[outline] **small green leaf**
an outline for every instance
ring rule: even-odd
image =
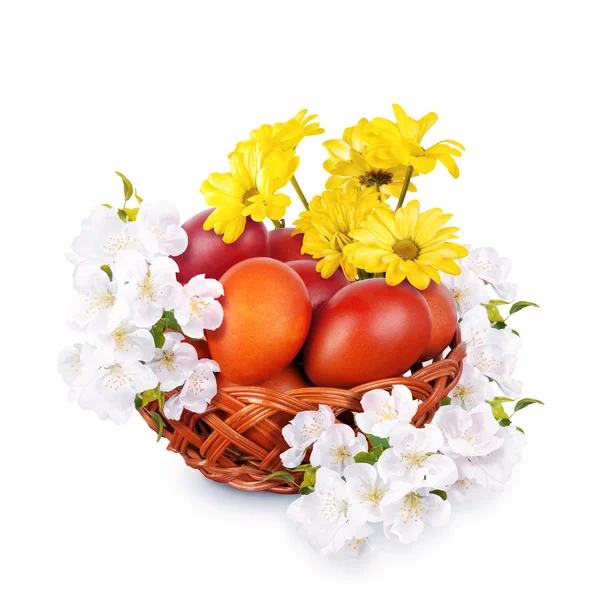
[[[113,274],[111,269],[110,266],[106,265],[103,265],[99,268],[102,270],[108,275],[110,281],[114,280],[113,279]]]
[[[299,493],[302,495],[308,495],[314,492],[314,487],[308,487],[310,486],[303,487],[301,486],[299,490]]]
[[[493,299],[489,301],[490,304],[495,305],[506,305],[510,304],[507,301],[499,299]]]
[[[163,432],[164,428],[164,423],[163,419],[159,414],[155,412],[151,412],[150,415],[154,422],[157,428],[157,443],[162,437]]]
[[[522,433],[523,434],[525,434],[524,430],[520,427],[516,426],[516,429]]]
[[[162,319],[165,323],[166,328],[176,331],[181,332],[182,330],[174,315],[174,311],[168,311],[164,310],[163,314]]]
[[[117,212],[118,215],[121,220],[122,221],[126,223],[128,220],[127,214],[124,209],[119,209]]]
[[[164,410],[165,398],[165,393],[161,390],[159,395],[158,398],[159,408],[162,412]]]
[[[293,484],[297,486],[292,475],[286,471],[277,471],[267,476],[262,480],[266,481],[272,479],[276,479]]]
[[[513,402],[515,400],[513,399],[508,397],[502,396],[496,396],[493,400],[493,401],[503,403],[509,402]]]
[[[511,329],[511,332],[519,337],[520,337],[520,335],[515,329]]]
[[[507,426],[511,425],[511,423],[510,419],[504,418],[502,419],[500,419],[499,424],[501,427],[507,427]]]
[[[379,447],[385,450],[389,448],[390,446],[388,438],[384,438],[376,436],[370,434],[366,434],[367,439],[370,444],[374,449]]]
[[[313,468],[311,464],[303,464],[293,469],[293,472],[304,472],[308,471]]]
[[[160,383],[153,389],[144,391],[140,395],[142,399],[142,406],[144,407],[153,402],[160,399],[162,392],[160,388]]]
[[[430,493],[439,496],[442,500],[446,501],[448,496],[446,491],[437,489],[435,490],[431,490]]]
[[[446,397],[441,401],[440,406],[443,406],[450,405],[452,401],[450,397]]]
[[[514,409],[514,413],[532,404],[538,404],[545,405],[542,401],[534,399],[527,398],[525,399],[519,400],[516,404]]]
[[[117,171],[116,174],[122,179],[124,188],[124,194],[126,203],[131,197],[132,197],[134,192],[133,187],[131,183],[127,178],[126,176],[121,173]]]
[[[509,416],[504,409],[502,403],[494,400],[495,401],[486,401],[491,406],[494,418],[498,421],[502,419],[508,419]]]
[[[107,207],[105,208],[111,209],[113,208],[112,205],[108,204],[102,204],[102,206]]]
[[[137,193],[137,191],[134,191],[134,194],[137,201],[140,205],[142,204],[143,200]]]
[[[154,339],[155,347],[159,349],[163,347],[165,342],[164,331],[166,327],[166,323],[161,319],[151,328],[150,332]]]
[[[374,448],[367,452],[360,452],[354,456],[355,463],[366,463],[371,465],[375,464],[383,453],[385,448],[378,446]]]
[[[312,467],[306,470],[304,476],[303,480],[300,486],[300,494],[307,494],[314,491],[314,487],[316,482],[316,474],[317,468]]]
[[[497,306],[490,302],[482,304],[486,309],[489,321],[493,323],[494,322],[504,322],[504,319],[500,313]]]
[[[491,324],[491,326],[492,328],[500,330],[505,329],[507,325],[506,324],[505,322],[495,322]]]
[[[527,307],[534,307],[539,308],[539,305],[535,303],[526,301],[518,301],[512,305],[509,312],[511,315]]]
[[[137,409],[141,408],[143,404],[143,401],[141,396],[139,395],[141,394],[136,394],[134,401],[135,407]]]
[[[128,208],[124,208],[123,210],[126,214],[128,218],[129,221],[136,221],[139,210],[139,207],[137,207],[132,209]]]

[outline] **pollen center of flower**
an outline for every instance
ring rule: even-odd
[[[147,304],[156,301],[156,288],[149,272],[144,279],[142,283],[138,283],[138,290],[139,298],[145,300]]]
[[[350,451],[348,446],[339,446],[330,448],[330,455],[337,464],[341,463],[347,460],[352,458],[352,455]]]
[[[389,402],[386,402],[382,408],[376,412],[376,417],[379,422],[384,421],[392,421],[398,418],[398,413],[392,406]]]
[[[388,184],[392,182],[393,178],[393,174],[386,170],[382,169],[375,169],[367,172],[358,178],[361,185],[369,187],[374,186],[380,186]]]
[[[127,337],[127,333],[121,324],[113,331],[112,336],[114,341],[117,348],[121,350],[125,345],[125,341]]]
[[[202,318],[202,312],[206,310],[208,306],[208,302],[198,297],[193,297],[190,301],[190,305],[191,313],[192,317],[197,318]]]
[[[404,239],[397,242],[394,247],[394,252],[401,258],[405,260],[414,260],[418,256],[419,250],[416,244],[412,240],[408,239]]]
[[[372,502],[376,504],[379,504],[387,492],[378,485],[373,487],[362,495],[362,500]]]
[[[172,350],[164,350],[161,356],[160,363],[161,366],[164,366],[167,371],[174,371],[177,367],[177,365],[174,353]]]
[[[259,194],[259,193],[258,189],[254,188],[252,188],[246,192],[243,197],[243,201],[245,205],[250,205],[251,203],[249,199]]]

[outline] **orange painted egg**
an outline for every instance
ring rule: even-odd
[[[308,292],[301,278],[286,264],[270,258],[253,258],[239,263],[228,270],[220,279],[224,289],[224,296],[220,300],[224,310],[224,320],[220,328],[206,333],[211,356],[218,362],[224,375],[232,381],[242,385],[255,385],[277,374],[290,364],[302,347],[309,330],[312,316]]]
[[[303,352],[304,367],[309,380],[316,385],[326,387],[350,388],[366,382],[400,375],[407,371],[420,357],[431,335],[432,318],[426,301],[419,291],[406,282],[394,287],[389,286],[384,279],[371,279],[353,283],[337,292],[319,311],[313,324]]]
[[[455,334],[457,323],[457,312],[455,302],[449,291],[445,285],[431,282],[427,288],[420,293],[426,300],[432,315],[432,329],[430,338],[419,360],[426,361],[431,359],[443,352],[446,347],[450,344]]]
[[[298,260],[287,262],[287,265],[297,272],[305,284],[310,298],[314,317],[319,308],[342,288],[350,284],[350,283],[339,269],[330,278],[324,279],[316,269],[316,261]]]
[[[294,228],[284,228],[271,230],[268,235],[269,237],[269,257],[285,262],[295,260],[312,260],[312,256],[308,254],[301,254],[301,250],[304,236],[303,234],[291,235],[294,230]]]

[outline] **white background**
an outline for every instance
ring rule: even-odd
[[[598,397],[598,133],[598,40],[593,2],[288,2],[2,2],[0,13],[0,165],[2,353],[0,578],[5,592],[194,592],[198,591],[279,592],[367,591],[496,592],[568,587],[573,592],[591,578],[597,555],[598,509],[597,415]],[[521,298],[538,301],[543,309],[523,311],[515,321],[525,341],[517,374],[526,384],[526,395],[546,401],[547,407],[531,407],[519,414],[530,444],[507,489],[480,504],[455,510],[449,527],[428,532],[418,543],[404,548],[381,543],[377,554],[354,564],[321,558],[298,537],[284,514],[290,498],[266,494],[247,494],[207,481],[158,443],[139,417],[118,428],[66,403],[67,390],[55,370],[57,351],[73,339],[64,325],[64,311],[72,295],[69,266],[63,256],[92,204],[121,200],[121,182],[112,171],[123,170],[147,200],[175,200],[185,218],[204,208],[198,188],[209,172],[225,170],[228,151],[257,124],[286,120],[304,106],[319,114],[327,136],[303,141],[298,177],[308,195],[320,192],[326,176],[320,166],[326,155],[320,143],[363,117],[391,116],[391,102],[398,102],[416,118],[433,109],[440,117],[428,140],[457,139],[468,148],[455,181],[441,167],[418,184],[421,203],[453,212],[463,240],[475,246],[491,245],[514,260],[512,279],[521,286]]]

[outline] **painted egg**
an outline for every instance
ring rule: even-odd
[[[314,321],[303,352],[304,367],[308,377],[313,384],[326,387],[350,388],[366,382],[400,375],[407,371],[420,357],[431,335],[432,318],[427,302],[419,291],[406,282],[394,287],[389,286],[384,279],[371,279],[352,283],[339,291],[321,307]]]
[[[211,357],[218,362],[224,375],[232,381],[242,385],[249,385],[259,383],[275,375],[291,363],[302,347],[310,327],[312,311],[308,292],[301,278],[286,264],[270,258],[253,258],[239,263],[228,270],[220,279],[224,289],[224,296],[220,299],[224,312],[223,324],[217,330],[206,332]]]
[[[269,257],[285,262],[296,260],[312,260],[312,256],[308,254],[301,254],[301,250],[304,236],[303,234],[291,235],[294,230],[294,228],[284,228],[271,230],[269,233]]]
[[[427,288],[421,291],[421,295],[425,298],[429,307],[432,317],[432,329],[430,338],[419,360],[426,361],[431,359],[443,352],[446,347],[450,344],[456,331],[457,321],[457,312],[455,302],[446,286],[442,284],[438,285],[432,281]]]
[[[205,274],[207,278],[219,279],[229,268],[241,261],[251,258],[268,256],[268,234],[266,226],[262,222],[258,223],[247,217],[246,222],[246,228],[240,237],[232,244],[224,243],[222,236],[217,234],[212,230],[204,230],[203,224],[214,209],[209,209],[199,213],[187,221],[182,226],[188,234],[188,247],[182,254],[174,258],[180,268],[177,278],[180,283],[185,284],[193,277],[199,274]]]
[[[313,317],[323,304],[341,289],[350,284],[350,283],[339,269],[330,277],[325,279],[316,270],[316,261],[298,260],[286,262],[302,279],[307,288],[313,311]]]

